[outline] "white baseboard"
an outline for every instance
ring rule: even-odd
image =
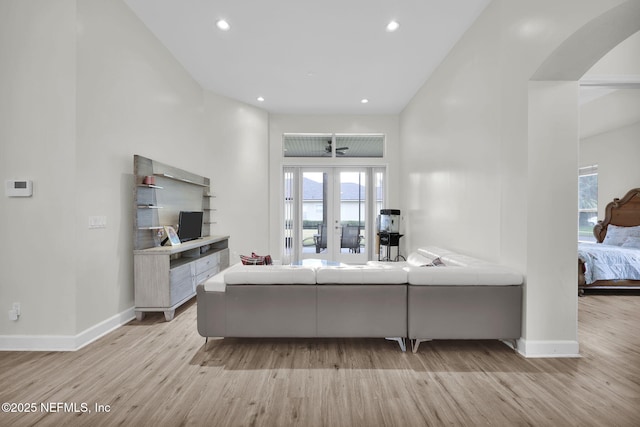
[[[578,341],[535,341],[522,339],[518,339],[518,352],[525,357],[530,358],[577,358],[581,357],[579,353],[579,345]]]
[[[107,319],[89,328],[74,336],[68,335],[14,335],[0,336],[0,351],[76,351],[114,330],[127,323],[135,318],[134,308],[132,307]]]

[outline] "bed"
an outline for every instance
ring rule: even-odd
[[[616,198],[605,207],[605,218],[597,223],[593,230],[597,243],[587,243],[579,242],[578,247],[578,268],[579,278],[578,285],[580,296],[587,289],[640,289],[640,188],[631,189],[622,199]]]

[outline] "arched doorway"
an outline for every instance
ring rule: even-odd
[[[579,120],[578,101],[579,79],[604,55],[632,34],[640,30],[640,1],[626,1],[589,22],[565,40],[542,64],[530,80],[528,98],[528,119],[527,256],[527,283],[524,302],[526,314],[522,340],[519,344],[520,351],[527,356],[560,355],[578,356],[577,325],[577,246],[575,234],[576,214]],[[544,336],[548,339],[550,327],[559,338],[556,342],[542,341],[537,337]],[[549,325],[549,318],[554,319],[554,325]]]

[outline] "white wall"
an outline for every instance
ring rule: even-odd
[[[520,350],[528,355],[553,354],[570,355],[578,351],[577,338],[577,220],[578,169],[579,115],[578,103],[579,89],[577,82],[544,82],[530,82],[529,96],[527,169],[529,178],[527,188],[527,237],[526,241],[527,259],[523,339],[520,344]]]
[[[208,175],[212,181],[212,191],[217,197],[212,201],[218,211],[212,213],[213,220],[217,222],[211,229],[211,233],[230,235],[230,263],[239,262],[239,255],[249,255],[253,251],[260,254],[266,254],[269,250],[268,240],[272,222],[267,208],[270,200],[269,167],[268,114],[261,109],[209,92],[205,92],[205,113],[208,133],[210,139],[207,149]]]
[[[83,250],[76,251],[77,279],[77,333],[133,306],[132,219],[133,155],[138,154],[203,175],[207,172],[204,153],[207,140],[204,128],[203,91],[124,3],[119,1],[84,0],[77,3],[78,22],[77,53],[77,101],[76,200],[74,204],[76,245]],[[107,216],[107,229],[88,229],[88,218],[91,214]]]
[[[580,140],[580,166],[598,165],[598,218],[603,220],[606,205],[615,198],[622,198],[631,188],[640,188],[640,167],[638,167],[638,159],[640,159],[640,123],[620,128]]]
[[[32,198],[7,198],[3,191],[0,195],[0,227],[3,243],[0,247],[0,335],[50,334],[55,335],[73,334],[75,330],[76,233],[74,207],[77,184],[75,177],[76,88],[75,0],[47,1],[15,1],[0,1],[0,132],[0,180],[13,179],[33,179],[34,191]],[[22,314],[18,322],[8,321],[7,312],[14,301],[22,304]]]
[[[282,167],[284,163],[291,164],[295,163],[316,166],[322,166],[343,165],[347,166],[368,165],[387,165],[388,193],[387,207],[392,208],[399,208],[401,200],[401,193],[400,189],[401,175],[399,164],[399,146],[400,142],[399,123],[399,116],[395,115],[340,116],[330,115],[270,115],[269,122],[270,160],[271,167],[270,174],[270,187],[271,195],[269,207],[269,213],[272,219],[272,226],[270,234],[271,245],[269,249],[271,254],[281,254],[283,241],[280,223],[283,196],[282,175]],[[283,158],[283,133],[383,133],[386,137],[386,153],[384,159],[329,159],[325,158],[313,159],[308,158],[296,160]]]
[[[497,66],[500,62],[500,23],[499,6],[491,3],[485,11],[401,114],[403,193],[403,209],[407,218],[405,242],[411,250],[427,244],[439,246],[494,260],[500,258],[500,235],[503,162],[501,156],[501,124],[499,96],[501,92],[501,71]]]
[[[132,236],[133,218],[133,154],[138,154],[212,178],[214,192],[218,187],[221,222],[212,232],[232,235],[232,245],[247,246],[257,238],[262,248],[267,246],[266,218],[252,223],[257,209],[267,209],[268,115],[262,110],[204,92],[122,1],[103,0],[0,2],[0,92],[8,95],[0,99],[1,177],[34,179],[34,198],[10,199],[1,196],[0,223],[12,225],[3,229],[4,243],[0,250],[0,312],[10,309],[11,302],[22,302],[22,317],[16,322],[9,322],[6,315],[0,316],[1,348],[74,349],[132,317],[133,298]],[[107,228],[89,230],[88,217],[107,216]],[[239,197],[246,184],[251,184],[247,199]]]
[[[577,350],[576,309],[575,226],[571,227],[572,234],[564,233],[562,227],[575,221],[575,203],[566,211],[565,200],[576,199],[577,135],[577,86],[557,89],[560,96],[575,96],[573,103],[558,100],[559,118],[575,117],[575,134],[563,124],[554,129],[553,116],[535,113],[535,126],[540,126],[532,135],[544,135],[549,125],[558,147],[530,142],[530,108],[540,108],[540,103],[552,102],[545,108],[553,112],[554,103],[544,97],[544,86],[530,89],[528,81],[562,43],[584,25],[623,1],[562,1],[514,2],[503,0],[494,0],[404,110],[401,116],[403,192],[403,207],[409,214],[407,225],[409,249],[425,244],[436,244],[517,267],[528,276],[525,292],[524,352],[529,355],[573,353]],[[538,229],[526,226],[537,222],[546,235],[555,238],[545,242],[526,243]],[[527,193],[541,173],[556,177],[555,181],[543,180],[533,196]],[[568,63],[581,62],[594,55],[576,48]],[[554,222],[546,222],[547,213],[538,222],[535,214],[553,212],[559,215]],[[555,156],[563,156],[541,168],[541,160]],[[559,273],[551,282],[542,269]],[[560,199],[564,200],[559,207],[553,204]],[[569,257],[573,260],[570,265],[564,265]],[[530,104],[530,95],[537,101]]]

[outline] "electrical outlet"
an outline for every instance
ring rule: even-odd
[[[19,319],[20,313],[20,303],[13,303],[12,305],[12,309],[8,311],[9,320],[13,321],[17,321]]]

